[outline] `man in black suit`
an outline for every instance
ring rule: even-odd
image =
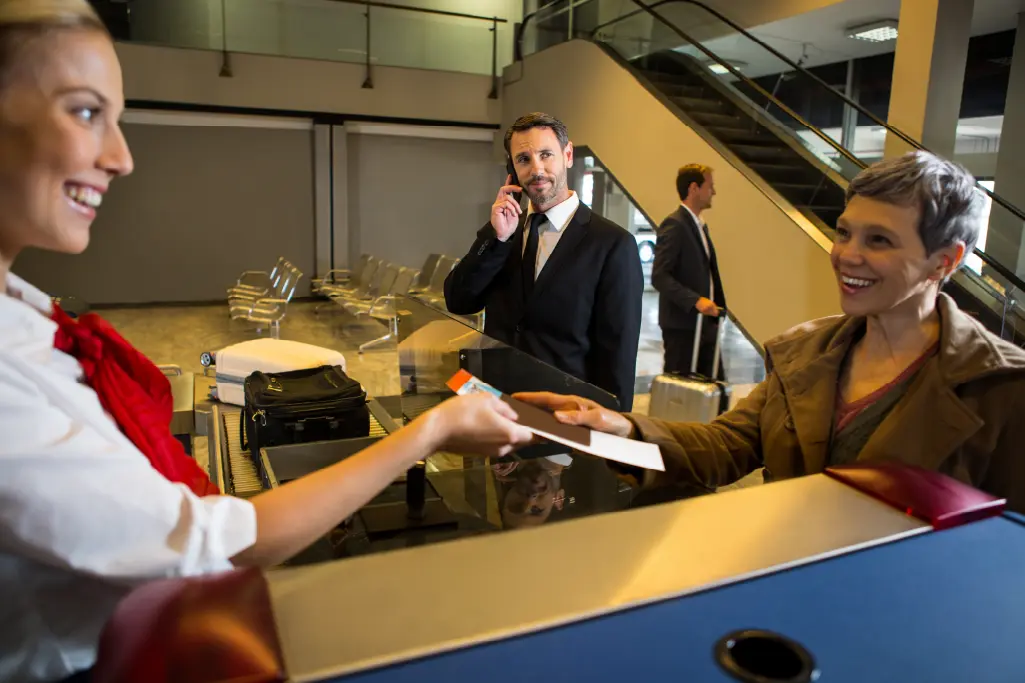
[[[475,314],[486,307],[485,333],[573,376],[597,386],[617,396],[622,411],[632,408],[644,278],[635,240],[630,233],[594,213],[568,188],[567,169],[573,165],[573,147],[564,124],[550,115],[536,113],[519,118],[505,134],[505,145],[517,177],[510,175],[493,203],[490,222],[479,230],[471,249],[445,280],[445,299],[450,312],[461,315]],[[530,201],[525,212],[513,194],[524,190]]]
[[[658,229],[652,273],[652,284],[659,293],[659,323],[662,330],[665,353],[665,373],[687,374],[691,371],[698,314],[717,317],[726,304],[713,244],[701,214],[712,206],[712,198],[716,195],[712,168],[698,164],[690,164],[679,169],[676,183],[681,206],[664,220]],[[714,342],[719,323],[716,318],[704,318],[697,371],[706,376],[711,376],[714,354]],[[719,378],[724,377],[720,364]]]

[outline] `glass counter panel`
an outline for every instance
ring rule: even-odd
[[[558,522],[709,493],[699,487],[637,491],[614,472],[604,459],[575,452],[555,443],[527,447],[505,458],[471,457],[439,452],[380,494],[351,520],[288,564],[304,564]],[[610,407],[616,406],[616,397],[479,332],[470,321],[406,296],[396,302],[398,359],[401,393],[396,397],[375,397],[395,418],[394,430],[454,395],[445,383],[462,368],[506,393],[541,390],[584,396]],[[288,476],[274,482],[280,485],[304,472],[293,463],[299,460],[318,470],[359,450],[334,441],[264,449],[264,458],[271,463],[284,456],[290,458],[289,466],[277,467]],[[426,482],[421,494],[411,495],[411,487],[421,478]],[[444,519],[435,524],[440,508]]]

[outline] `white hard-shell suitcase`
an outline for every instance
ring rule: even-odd
[[[663,374],[656,377],[652,382],[649,416],[676,422],[690,422],[709,423],[730,406],[730,387],[726,382],[718,381],[697,374],[697,365],[703,320],[705,316],[698,314],[691,368],[691,372],[686,376]],[[716,338],[713,362],[712,378],[717,377],[719,368],[721,345],[726,325],[721,321]]]
[[[269,338],[262,338],[232,345],[215,352],[207,352],[201,355],[201,362],[205,367],[216,365],[216,384],[214,397],[222,402],[241,406],[245,405],[244,394],[244,380],[255,371],[272,373],[320,367],[325,365],[340,366],[344,372],[346,368],[344,355],[334,350],[299,342]]]

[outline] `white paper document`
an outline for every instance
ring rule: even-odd
[[[553,414],[535,406],[530,405],[504,394],[462,369],[447,384],[456,393],[462,395],[479,391],[484,391],[498,396],[516,410],[520,424],[544,439],[570,447],[577,451],[619,462],[628,465],[658,471],[665,471],[664,461],[657,445],[607,434],[584,427],[565,425],[557,420]]]

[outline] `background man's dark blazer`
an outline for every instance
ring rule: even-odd
[[[710,298],[721,308],[727,306],[712,240],[708,238],[710,257],[706,254],[698,232],[701,228],[687,209],[681,206],[661,223],[658,229],[652,275],[652,284],[659,293],[659,324],[662,329],[694,332],[697,321],[696,303],[700,297]],[[709,273],[714,281],[715,297],[709,297]],[[703,338],[707,338],[703,328]]]
[[[567,226],[539,275],[529,300],[524,299],[521,269],[526,211],[515,234],[504,243],[499,241],[490,222],[480,230],[470,250],[445,280],[445,300],[450,312],[466,316],[486,308],[485,333],[567,373],[617,395],[622,410],[632,409],[643,291],[643,275],[635,239],[629,232],[596,214],[582,203]]]

